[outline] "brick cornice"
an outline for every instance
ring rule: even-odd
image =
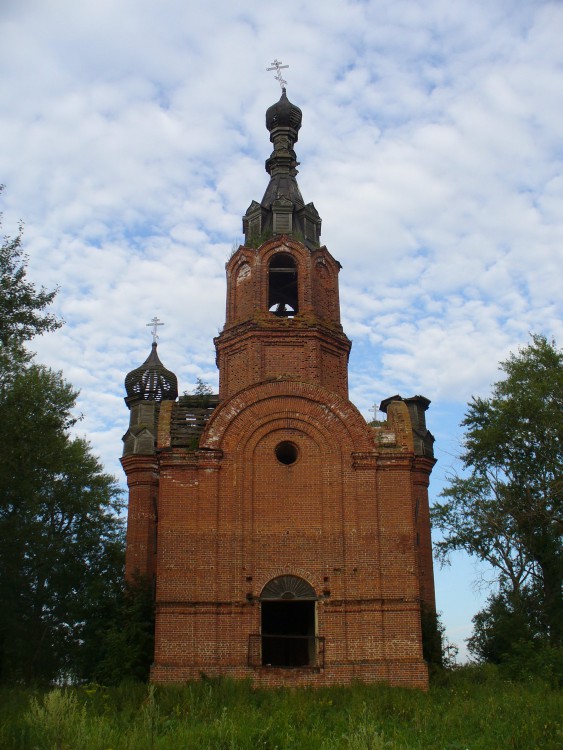
[[[409,453],[395,453],[393,454],[379,455],[377,459],[377,467],[382,470],[410,470],[413,465],[413,455]]]
[[[231,343],[233,339],[241,339],[256,335],[262,332],[269,337],[281,337],[286,338],[293,335],[301,337],[312,333],[318,337],[324,336],[331,339],[335,339],[342,345],[351,346],[351,342],[344,332],[340,324],[329,325],[324,322],[312,312],[300,313],[291,318],[281,318],[269,312],[257,311],[253,318],[224,328],[218,336],[214,338],[215,345],[220,347]]]
[[[158,469],[158,461],[155,455],[138,455],[137,454],[126,456],[121,458],[120,461],[126,475],[128,476],[135,473],[151,471],[156,472]]]

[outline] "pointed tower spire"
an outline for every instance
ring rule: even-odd
[[[302,120],[302,111],[288,100],[285,87],[283,88],[280,100],[267,109],[266,116],[266,126],[270,133],[270,140],[273,144],[274,150],[264,165],[271,179],[262,200],[262,205],[266,207],[272,207],[277,199],[283,198],[288,199],[294,207],[302,208],[304,204],[296,179],[298,162],[293,146],[297,142]]]
[[[271,177],[261,202],[252,201],[243,219],[243,229],[245,236],[245,244],[252,245],[274,236],[282,234],[296,237],[311,249],[318,247],[321,227],[321,219],[312,202],[305,205],[296,179],[298,162],[294,148],[302,121],[301,109],[289,101],[285,86],[282,86],[282,93],[279,101],[269,107],[266,113],[266,124],[274,149],[265,163],[266,170]]]

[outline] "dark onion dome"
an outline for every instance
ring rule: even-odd
[[[175,400],[178,395],[178,385],[176,375],[164,367],[157,354],[157,343],[153,342],[150,355],[142,365],[128,373],[125,379],[125,386],[128,399],[138,399],[154,401]]]
[[[296,132],[300,129],[302,121],[302,112],[300,108],[290,102],[287,97],[285,88],[283,88],[280,100],[276,103],[269,107],[266,113],[266,128],[270,131],[277,127],[287,127],[291,128]]]

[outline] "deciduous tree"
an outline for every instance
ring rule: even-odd
[[[105,474],[86,441],[69,434],[75,422],[73,411],[77,394],[60,374],[33,362],[24,345],[35,335],[56,329],[61,323],[46,310],[56,292],[38,291],[26,278],[26,257],[21,253],[21,230],[15,239],[5,239],[0,252],[0,680],[48,680],[76,675],[81,651],[97,637],[92,625],[100,611],[122,586],[123,556],[123,528],[119,515],[121,495],[114,479]]]
[[[21,224],[15,237],[5,236],[0,247],[0,373],[5,381],[10,370],[18,363],[29,361],[30,355],[24,350],[24,344],[35,336],[59,328],[63,322],[46,310],[56,297],[57,290],[48,291],[43,288],[39,290],[27,279],[27,258],[22,250],[23,228]]]
[[[561,588],[563,568],[563,351],[543,336],[534,335],[530,344],[499,365],[506,377],[494,385],[490,398],[473,398],[462,425],[466,428],[463,461],[467,475],[453,477],[432,512],[433,525],[442,532],[443,537],[436,545],[438,556],[445,560],[451,551],[461,549],[489,563],[496,572],[501,592],[512,602],[539,592],[541,614],[551,645],[561,646],[563,619]]]

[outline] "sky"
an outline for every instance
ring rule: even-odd
[[[0,182],[6,186],[0,199],[4,234],[15,235],[20,218],[25,222],[24,248],[29,257],[29,277],[39,286],[60,288],[53,310],[67,322],[61,330],[33,341],[38,360],[60,371],[80,392],[78,434],[87,437],[107,470],[124,480],[119,459],[128,419],[123,382],[126,373],[145,361],[152,341],[149,322],[159,316],[159,358],[178,375],[180,392],[193,390],[199,377],[216,389],[218,380],[212,339],[225,323],[225,261],[242,240],[242,216],[253,199],[260,201],[269,180],[263,166],[272,149],[264,122],[265,109],[279,99],[280,87],[268,69],[276,58],[290,67],[283,70],[289,99],[304,111],[296,152],[301,165],[298,180],[305,202],[313,201],[323,220],[321,240],[341,263],[340,286],[343,327],[353,343],[350,365],[350,397],[369,420],[377,404],[390,395],[424,395],[433,401],[427,414],[438,460],[429,493],[434,500],[452,474],[460,469],[463,434],[459,424],[472,396],[486,396],[500,375],[497,364],[539,333],[563,342],[561,279],[563,264],[563,2],[532,0],[292,0],[281,2],[210,0],[3,0],[0,4]],[[490,573],[460,553],[445,570],[436,566],[437,600],[449,640],[459,646],[462,661],[472,617],[485,601]]]

